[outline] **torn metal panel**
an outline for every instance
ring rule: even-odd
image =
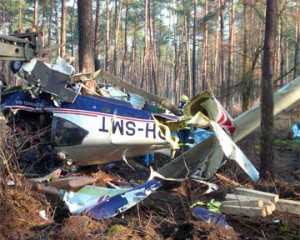
[[[186,178],[196,170],[203,165],[208,164],[204,161],[208,158],[207,157],[213,150],[212,146],[218,142],[215,136],[212,136],[183,153],[179,156],[159,169],[158,168],[158,173],[167,178]]]
[[[40,61],[36,61],[36,63],[26,79],[29,83],[41,89],[41,93],[43,91],[55,96],[65,102],[73,103],[78,95],[79,93],[68,87],[71,79],[69,75],[50,69],[47,65]]]
[[[211,120],[211,124],[215,133],[217,138],[218,138],[220,145],[226,157],[233,160],[237,162],[240,167],[250,176],[253,181],[258,181],[259,179],[259,173],[254,166],[245,155],[241,150],[232,140],[227,134],[216,122],[212,121]]]
[[[115,216],[126,211],[131,208],[137,205],[137,204],[145,199],[152,193],[161,187],[161,181],[153,179],[147,181],[143,184],[133,188],[123,193],[114,196],[109,198],[104,198],[97,204],[85,212],[93,218],[98,220],[107,219]]]
[[[76,192],[65,192],[61,194],[63,199],[67,206],[69,210],[72,214],[79,214],[90,208],[98,204],[100,199],[112,197],[125,192],[129,190],[130,189],[125,188],[119,189],[107,188],[103,187],[86,185],[78,191]]]

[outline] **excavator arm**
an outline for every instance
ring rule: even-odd
[[[32,32],[28,33],[20,33],[12,35],[0,35],[0,60],[5,61],[29,61],[37,55],[38,51],[38,45],[36,40],[38,36],[38,33]]]

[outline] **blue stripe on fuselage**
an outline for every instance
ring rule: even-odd
[[[101,112],[109,114],[113,114],[125,117],[130,117],[144,119],[152,119],[152,113],[143,110],[135,109],[133,108],[131,104],[127,102],[105,97],[85,96],[80,95],[73,104],[69,103],[64,103],[62,104],[62,108],[74,109],[75,110],[80,110],[96,112]]]
[[[74,103],[69,103],[63,102],[60,108],[63,108],[77,110],[86,111],[103,113],[117,115],[125,117],[129,117],[143,119],[152,119],[152,113],[146,111],[133,108],[131,104],[127,102],[105,97],[87,96],[79,95],[76,99]],[[18,108],[19,106],[30,107],[34,110],[38,111],[42,111],[47,108],[58,109],[58,107],[55,107],[52,101],[49,100],[49,97],[43,96],[33,99],[28,92],[21,90],[6,95],[2,97],[1,106],[4,108]]]

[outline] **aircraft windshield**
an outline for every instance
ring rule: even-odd
[[[81,144],[83,140],[88,133],[89,132],[85,130],[73,123],[64,119],[58,117],[54,117],[53,119],[52,128],[52,142],[57,146],[68,146],[77,145]]]

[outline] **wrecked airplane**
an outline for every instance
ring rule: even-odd
[[[89,207],[89,213],[97,219],[108,218],[126,210],[145,198],[161,186],[160,180],[180,181],[189,177],[196,177],[203,180],[210,179],[225,162],[224,157],[235,161],[248,175],[254,181],[259,180],[259,173],[253,165],[235,143],[250,133],[260,125],[260,107],[257,106],[233,120],[212,93],[205,92],[188,101],[180,109],[167,100],[159,98],[120,80],[101,70],[88,74],[75,74],[73,67],[61,59],[55,64],[47,64],[33,57],[29,59],[18,56],[17,61],[11,64],[13,72],[25,81],[25,86],[3,89],[1,99],[1,110],[17,140],[18,147],[27,148],[34,146],[38,156],[31,158],[30,165],[34,161],[42,162],[46,154],[50,163],[49,168],[57,166],[53,162],[77,166],[96,165],[122,160],[128,163],[127,158],[146,155],[159,152],[169,157],[169,162],[155,170],[151,169],[151,175],[145,183],[136,187],[113,192],[113,195],[96,195]],[[275,93],[275,115],[299,101],[300,77]],[[93,95],[82,95],[85,80],[96,79],[99,84],[99,91]],[[72,210],[72,198],[67,198],[69,193],[65,192],[61,196]],[[7,55],[0,52],[3,60],[7,60]],[[80,213],[88,208],[80,207]],[[123,88],[125,92],[111,86]],[[22,167],[22,155],[19,163]],[[75,206],[74,213],[79,212]],[[9,37],[9,41],[16,40]],[[23,45],[25,40],[19,42]]]

